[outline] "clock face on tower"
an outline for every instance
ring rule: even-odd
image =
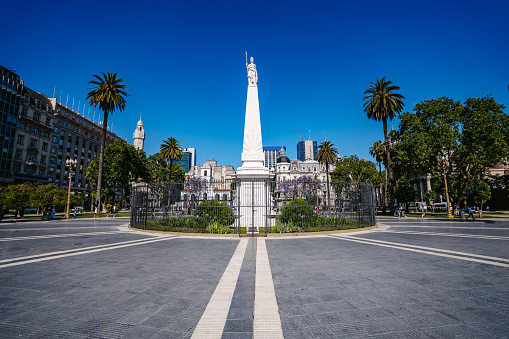
[[[141,138],[143,138],[143,134],[141,131],[139,134],[138,132],[138,137]]]

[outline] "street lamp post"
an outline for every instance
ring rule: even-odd
[[[66,214],[65,218],[67,219],[70,218],[69,212],[70,202],[71,184],[72,180],[72,170],[76,167],[77,161],[76,159],[72,160],[73,159],[67,159],[66,162],[67,167],[69,167],[69,183],[68,194],[67,205]]]

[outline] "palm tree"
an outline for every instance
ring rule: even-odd
[[[123,83],[123,79],[117,77],[117,73],[112,73],[108,71],[108,73],[101,72],[102,76],[92,75],[98,80],[93,80],[88,83],[98,86],[87,88],[92,89],[88,94],[86,98],[94,108],[99,104],[99,108],[104,112],[103,124],[101,136],[101,146],[100,151],[96,200],[96,206],[101,207],[101,186],[103,171],[103,164],[104,152],[106,145],[106,137],[107,131],[108,115],[117,109],[122,112],[125,108],[125,97],[130,96],[124,90],[129,88]]]
[[[393,181],[393,175],[390,166],[390,151],[388,145],[387,119],[393,120],[395,118],[395,114],[401,112],[403,108],[403,102],[404,96],[398,93],[394,93],[395,90],[400,90],[400,86],[391,85],[393,81],[385,80],[384,76],[383,78],[371,83],[370,87],[363,93],[366,95],[363,99],[364,103],[364,109],[369,119],[379,121],[381,120],[383,124],[384,134],[384,143],[386,158],[386,170],[388,171],[389,181]]]
[[[384,145],[385,144],[380,141],[376,141],[370,149],[369,152],[371,156],[375,157],[375,158],[379,165],[379,186],[380,194],[382,197],[382,180],[381,163],[384,159]],[[385,200],[381,203],[385,206],[386,206],[387,198],[387,171],[385,171],[386,180],[385,181],[385,187],[383,200]]]
[[[179,160],[182,158],[183,154],[182,148],[180,143],[175,137],[170,137],[166,140],[164,140],[160,147],[160,156],[166,161],[170,161],[169,181],[170,181],[169,205],[171,205],[171,198],[173,190],[172,183],[172,165],[174,160]]]
[[[330,206],[330,195],[329,174],[329,164],[336,163],[338,151],[334,148],[334,144],[329,141],[325,140],[318,146],[317,160],[321,165],[325,164],[326,169],[327,187],[327,205]]]

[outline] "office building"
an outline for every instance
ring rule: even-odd
[[[183,150],[183,155],[181,159],[175,162],[182,167],[186,173],[190,171],[190,169],[194,166],[196,166],[196,149],[192,147]]]
[[[297,145],[297,159],[301,161],[312,160],[316,160],[317,150],[317,141],[307,140],[305,141],[299,141]]]
[[[0,183],[13,183],[11,172],[13,150],[14,148],[19,111],[23,88],[23,82],[17,74],[1,66],[0,67],[1,82],[0,91],[0,139],[2,142],[0,152]]]
[[[278,153],[280,149],[284,149],[286,152],[286,147],[284,146],[263,146],[264,158],[264,167],[268,168],[269,170],[277,168],[276,167],[277,160],[278,156]]]

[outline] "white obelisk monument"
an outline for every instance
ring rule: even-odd
[[[242,159],[242,166],[237,169],[238,191],[240,202],[240,226],[257,233],[259,228],[267,226],[268,218],[270,211],[268,202],[270,198],[270,188],[267,181],[273,177],[268,168],[264,167],[264,158],[261,129],[257,82],[258,78],[256,66],[253,57],[250,57],[250,64],[246,64],[248,76],[248,86],[245,119]]]

